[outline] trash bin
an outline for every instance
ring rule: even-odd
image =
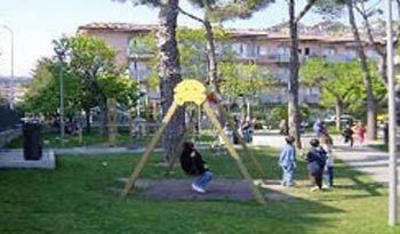
[[[27,160],[40,160],[42,156],[42,142],[41,131],[42,127],[40,123],[37,121],[32,121],[28,122],[23,123],[23,139],[24,155],[24,159]]]

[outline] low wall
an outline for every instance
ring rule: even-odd
[[[1,149],[4,145],[22,134],[22,132],[21,128],[16,128],[18,129],[13,129],[7,130],[0,132],[0,147]]]

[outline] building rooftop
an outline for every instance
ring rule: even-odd
[[[321,41],[329,43],[348,43],[354,42],[353,36],[345,25],[333,22],[320,22],[311,26],[306,26],[302,25],[299,31],[299,39],[307,41]],[[146,33],[157,30],[158,25],[154,24],[150,24],[118,23],[110,23],[98,22],[84,25],[78,28],[78,33],[84,31],[108,31],[134,33]],[[286,22],[266,29],[243,29],[227,28],[226,30],[235,38],[264,38],[266,37],[273,40],[289,40],[289,35]],[[379,35],[379,40],[377,37],[376,41],[382,43],[383,39],[382,35]]]
[[[147,25],[143,24],[123,23],[112,23],[98,22],[94,22],[96,23],[92,23],[81,26],[78,29],[78,33],[79,31],[88,30],[108,30],[124,32],[149,32],[157,29],[158,25]]]

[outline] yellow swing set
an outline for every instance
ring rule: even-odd
[[[179,83],[174,90],[174,100],[169,109],[164,117],[158,130],[155,134],[146,148],[139,162],[134,169],[130,177],[126,183],[121,195],[124,197],[128,195],[134,187],[135,183],[153,151],[159,142],[163,132],[171,120],[178,107],[182,106],[186,103],[193,103],[199,107],[201,107],[209,118],[216,129],[219,136],[221,136],[230,155],[235,161],[242,176],[250,185],[254,196],[257,202],[261,204],[266,204],[263,195],[255,184],[240,156],[225,133],[215,113],[207,99],[207,91],[204,85],[197,80],[192,79],[188,79]],[[220,103],[217,102],[217,107],[221,115],[228,120],[233,131],[239,139],[239,141],[247,155],[251,158],[251,160],[255,167],[260,178],[266,178],[260,164],[253,154],[249,150],[245,142],[234,127],[233,120],[231,120],[225,110]]]

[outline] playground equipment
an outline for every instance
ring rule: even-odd
[[[262,194],[254,184],[253,180],[249,173],[240,156],[232,144],[228,137],[224,132],[219,120],[212,107],[213,104],[222,116],[230,122],[230,127],[234,126],[233,121],[228,116],[222,105],[217,101],[211,99],[212,103],[208,100],[207,96],[215,96],[215,94],[208,93],[204,85],[200,82],[196,80],[189,79],[181,82],[177,85],[174,91],[174,100],[162,121],[161,125],[144,152],[139,162],[133,171],[125,186],[121,195],[124,196],[128,195],[148,160],[152,152],[159,142],[163,132],[179,106],[183,106],[187,103],[193,103],[204,110],[205,114],[209,117],[219,136],[221,136],[230,155],[235,161],[242,176],[250,185],[255,199],[261,204],[266,204]],[[246,144],[235,128],[232,128],[233,132],[237,135],[244,150],[251,159],[252,163],[256,166],[256,170],[261,178],[265,178],[264,174],[258,161],[251,153]],[[186,130],[180,142],[182,144],[187,134]]]

